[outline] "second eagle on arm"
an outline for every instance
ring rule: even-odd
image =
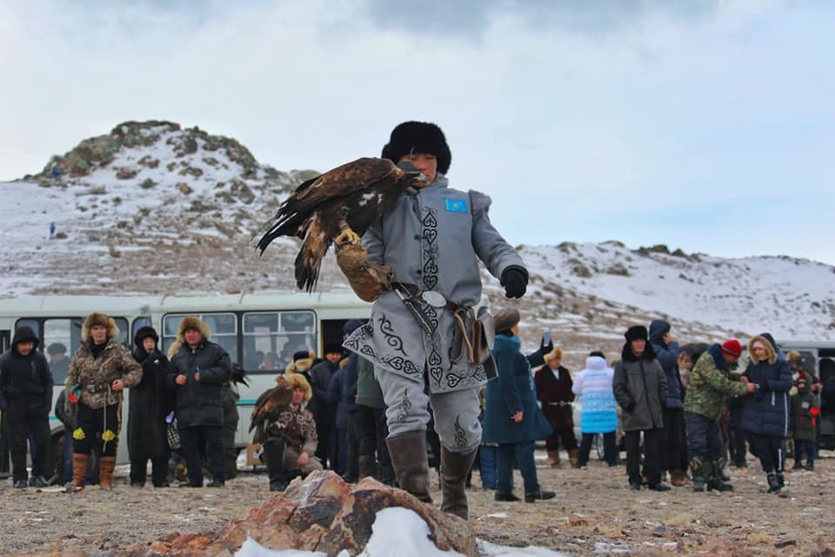
[[[261,254],[275,238],[282,236],[295,236],[303,241],[295,262],[295,276],[297,287],[311,293],[315,289],[322,261],[332,242],[337,245],[339,265],[355,291],[363,300],[370,301],[379,295],[378,289],[358,285],[366,279],[384,286],[391,279],[388,267],[368,263],[365,250],[360,243],[361,237],[378,216],[391,207],[414,182],[425,181],[425,176],[408,164],[403,169],[387,159],[373,158],[362,158],[340,166],[301,184],[280,206],[276,214],[261,230],[266,230],[256,245]]]

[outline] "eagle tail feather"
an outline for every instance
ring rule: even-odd
[[[318,279],[322,258],[313,251],[308,249],[308,241],[306,240],[297,254],[295,261],[295,275],[297,286],[300,290],[304,290],[309,293],[314,290]]]

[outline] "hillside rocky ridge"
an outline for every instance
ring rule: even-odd
[[[292,267],[298,244],[294,239],[280,238],[259,258],[251,242],[282,201],[298,184],[317,173],[310,170],[281,171],[258,162],[239,141],[166,121],[128,122],[115,126],[109,134],[86,139],[64,155],[51,157],[41,172],[0,186],[25,191],[25,201],[13,210],[31,214],[26,230],[14,231],[22,241],[12,241],[0,259],[0,272],[8,294],[45,294],[168,293],[186,291],[220,291],[295,290]],[[835,339],[835,277],[832,266],[785,257],[759,257],[731,260],[673,250],[661,245],[631,249],[616,241],[595,244],[558,243],[552,246],[517,246],[532,273],[528,295],[520,301],[507,301],[497,281],[484,272],[485,293],[495,308],[515,304],[524,312],[523,338],[533,348],[542,329],[551,328],[558,343],[566,348],[566,366],[580,369],[589,350],[602,349],[611,357],[620,352],[623,332],[629,325],[663,317],[671,322],[680,341],[710,341],[732,336],[746,339],[762,330],[771,330],[779,338]],[[327,256],[318,283],[319,290],[347,287],[331,256]],[[762,273],[785,274],[784,288],[774,292],[759,291]],[[800,268],[822,286],[811,289],[791,278]],[[50,221],[56,224],[56,235],[50,240],[47,232]],[[668,300],[678,297],[682,301],[672,306]]]

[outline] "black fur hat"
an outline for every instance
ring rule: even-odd
[[[158,344],[159,340],[158,334],[153,327],[147,326],[143,326],[136,331],[134,338],[134,343],[136,346],[140,346],[145,338],[152,338],[155,344]]]
[[[389,142],[383,148],[381,157],[398,163],[401,157],[410,153],[424,153],[434,155],[437,159],[437,169],[440,174],[447,174],[451,161],[451,153],[443,132],[440,127],[433,123],[410,121],[399,124],[392,130]]]
[[[648,341],[648,332],[646,327],[641,325],[636,325],[631,327],[625,332],[624,336],[627,342],[630,342],[634,340],[641,340]]]

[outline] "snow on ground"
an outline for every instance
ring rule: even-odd
[[[428,539],[429,529],[426,523],[413,511],[398,507],[384,509],[378,512],[372,528],[372,535],[365,549],[358,557],[386,556],[409,557],[459,557],[463,554],[453,551],[441,551]],[[517,548],[504,547],[479,540],[479,548],[485,557],[560,557],[566,554],[539,547]],[[277,551],[264,548],[251,539],[247,539],[235,557],[325,557],[326,553],[294,550],[285,550]],[[341,551],[337,557],[349,557],[348,551]]]

